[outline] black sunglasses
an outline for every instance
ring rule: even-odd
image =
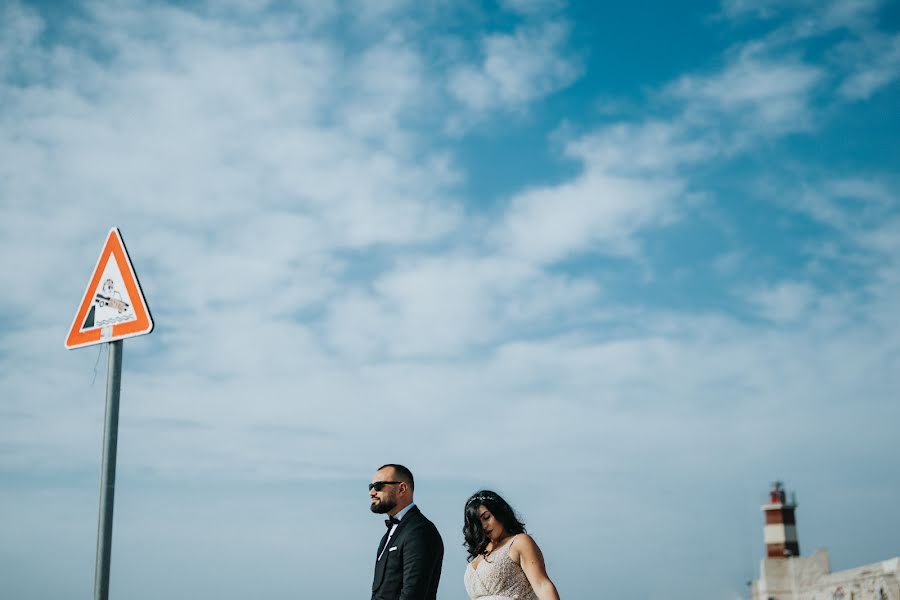
[[[370,491],[374,489],[377,493],[381,491],[385,485],[394,484],[399,484],[403,482],[397,481],[377,481],[372,483],[368,484],[368,488]]]

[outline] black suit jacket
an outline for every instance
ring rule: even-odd
[[[372,591],[372,600],[435,600],[441,571],[443,554],[443,543],[437,528],[421,512],[417,506],[413,506],[402,519],[389,543],[389,547],[382,550],[387,540],[388,531],[383,536],[376,555],[376,561]],[[381,560],[377,558],[381,553]]]

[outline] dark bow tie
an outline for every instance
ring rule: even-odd
[[[389,517],[391,518],[385,520],[385,525],[389,530],[392,526],[400,524],[400,520],[395,518],[396,517]]]

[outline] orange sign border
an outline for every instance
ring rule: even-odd
[[[67,350],[95,344],[111,342],[116,340],[150,333],[154,326],[149,310],[141,290],[139,283],[118,228],[113,227],[109,233],[67,337],[65,343]],[[124,281],[127,292],[135,312],[136,320],[113,325],[111,336],[101,337],[101,327],[81,332],[81,324],[83,323],[93,299],[93,294],[108,263],[111,258],[115,259]]]

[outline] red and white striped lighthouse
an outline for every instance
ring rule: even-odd
[[[764,537],[768,558],[784,558],[800,555],[795,516],[796,502],[793,496],[789,503],[786,499],[786,494],[781,481],[776,481],[772,485],[768,504],[762,506],[765,516],[765,522]]]

